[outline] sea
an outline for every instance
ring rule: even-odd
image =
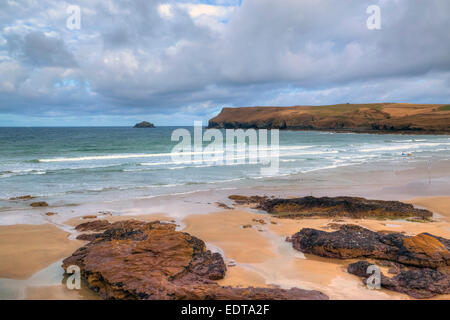
[[[124,127],[4,128],[0,130],[0,212],[29,206],[28,203],[8,200],[15,196],[32,195],[55,206],[67,206],[90,202],[142,199],[193,192],[263,185],[276,185],[290,179],[297,179],[308,172],[326,170],[361,164],[374,164],[387,165],[404,161],[429,163],[433,161],[448,160],[450,156],[450,137],[442,135],[361,134],[306,131],[279,131],[279,170],[271,176],[263,175],[260,168],[267,164],[251,161],[224,163],[201,161],[173,161],[171,152],[178,141],[171,141],[172,133],[180,127],[160,127],[149,129],[137,129]],[[194,127],[181,127],[187,130],[193,134]],[[206,141],[202,147],[208,147]]]

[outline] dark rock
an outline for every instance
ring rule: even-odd
[[[101,233],[86,233],[84,234],[79,235],[75,238],[78,240],[88,241],[92,241],[100,237],[101,235]]]
[[[429,268],[415,268],[411,270],[402,270],[395,276],[391,278],[386,277],[382,272],[381,275],[381,287],[394,291],[404,293],[418,299],[430,298],[437,295],[450,293],[450,278],[449,273]],[[372,275],[367,272],[367,268],[372,264],[366,261],[359,261],[349,265],[347,271],[352,274],[366,279]]]
[[[133,127],[136,128],[155,128],[154,124],[152,123],[146,122],[148,121],[144,121],[139,123],[138,123]]]
[[[45,202],[34,202],[29,205],[32,207],[46,207],[49,205]]]
[[[234,202],[241,205],[250,204],[258,204],[263,201],[267,199],[267,197],[254,196],[246,197],[248,196],[236,195],[230,195],[229,198],[230,199],[234,201],[236,201]]]
[[[11,200],[15,200],[13,201],[22,200],[28,200],[35,199],[36,197],[29,195],[23,195],[25,196],[12,197],[8,199]]]
[[[95,215],[87,215],[82,217],[83,220],[91,219],[95,219],[98,217]]]
[[[239,300],[248,299],[268,300],[279,299],[329,299],[326,295],[316,291],[303,290],[295,288],[288,290],[276,288],[236,288],[219,286],[215,281],[224,277],[226,271],[226,267],[221,255],[207,250],[203,241],[186,233],[175,231],[175,225],[157,222],[147,223],[130,220],[118,222],[108,225],[103,233],[96,235],[92,241],[79,249],[74,254],[63,261],[63,266],[65,270],[71,265],[78,265],[81,269],[82,276],[87,282],[89,287],[105,299],[150,299],[154,300],[167,299],[186,299],[190,300],[219,299]],[[92,229],[92,224],[88,228]]]
[[[422,233],[413,237],[409,237],[399,233],[374,232],[359,226],[353,225],[343,225],[338,231],[328,232],[307,228],[303,229],[291,237],[293,247],[301,252],[314,254],[325,257],[345,259],[362,257],[387,260],[397,262],[402,264],[420,267],[429,267],[436,268],[450,265],[450,255],[449,248],[436,237],[432,235]]]
[[[228,210],[232,210],[233,208],[221,202],[217,202],[215,203],[218,207]]]
[[[257,208],[282,217],[287,217],[291,218],[319,216],[330,217],[369,218],[387,218],[392,219],[410,217],[417,217],[423,219],[428,219],[432,217],[432,212],[428,210],[414,208],[413,205],[395,201],[368,200],[368,199],[356,197],[323,197],[319,198],[308,196],[307,197],[288,199],[262,199],[257,202]]]

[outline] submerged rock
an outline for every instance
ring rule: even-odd
[[[356,225],[343,225],[338,231],[332,232],[327,232],[309,228],[305,228],[291,237],[293,247],[301,252],[314,254],[325,257],[345,259],[350,258],[358,258],[362,257],[387,260],[397,262],[402,264],[420,267],[429,267],[436,268],[450,265],[450,256],[449,247],[438,239],[448,240],[426,233],[424,233],[411,237],[398,233],[375,232]]]
[[[415,269],[400,270],[396,276],[390,278],[381,273],[381,287],[394,291],[404,293],[418,299],[430,298],[436,295],[450,293],[450,277],[447,268],[442,269],[420,268],[413,268]],[[372,274],[367,273],[367,268],[373,264],[366,261],[359,261],[349,265],[347,271],[350,273],[358,276],[364,278],[364,283],[366,283],[367,279]]]
[[[416,209],[413,205],[395,201],[370,200],[358,197],[322,197],[318,198],[310,196],[298,198],[286,199],[262,197],[253,196],[249,197],[234,195],[229,198],[240,204],[254,204],[255,208],[263,210],[269,213],[274,214],[281,218],[297,218],[318,216],[325,217],[373,218],[386,218],[393,219],[397,218],[416,217],[423,220],[432,218],[433,212],[423,209]]]
[[[63,261],[63,266],[65,270],[71,265],[78,265],[81,269],[82,276],[87,282],[90,288],[106,299],[154,299],[158,300],[175,299],[292,299],[329,299],[322,292],[303,290],[296,288],[286,290],[275,288],[236,288],[219,286],[215,281],[224,278],[226,267],[222,256],[218,253],[213,253],[206,249],[205,242],[187,233],[175,231],[175,225],[156,222],[147,223],[131,220],[109,224],[97,225],[99,221],[89,222],[78,226],[76,230],[86,230],[91,231],[103,228],[104,232],[99,234],[89,235],[92,241],[79,249]]]

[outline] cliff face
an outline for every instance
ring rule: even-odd
[[[352,132],[396,133],[450,134],[450,107],[445,105],[426,105],[395,103],[379,103],[377,104],[347,104],[327,106],[264,107],[224,108],[219,115],[209,121],[209,128],[246,128],[269,129],[305,130],[326,130]]]

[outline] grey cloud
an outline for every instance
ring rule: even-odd
[[[65,28],[64,2],[46,0],[41,2],[24,1],[14,18],[0,14],[0,38],[6,39],[8,61],[0,62],[0,70],[20,69],[20,77],[0,79],[0,112],[6,112],[6,104],[22,106],[15,109],[19,113],[50,109],[69,114],[132,114],[188,112],[204,115],[220,106],[307,104],[393,100],[409,102],[446,103],[450,98],[448,87],[450,76],[450,18],[450,3],[445,0],[422,0],[371,1],[381,6],[382,30],[373,31],[366,29],[366,9],[369,4],[358,0],[325,0],[309,1],[287,0],[243,0],[241,7],[236,0],[222,0],[215,3],[235,6],[234,10],[225,20],[212,18],[214,25],[209,25],[210,20],[191,17],[186,8],[177,4],[200,3],[200,1],[148,1],[140,0],[120,1],[80,0],[82,16],[82,30],[74,32]],[[159,15],[159,4],[171,4],[170,17]],[[76,80],[77,86],[54,86]],[[58,34],[49,38],[44,32]],[[49,10],[56,12],[52,20]],[[34,108],[22,107],[34,103]],[[14,12],[9,6],[4,11]]]
[[[63,40],[46,36],[43,32],[30,32],[23,37],[20,35],[10,35],[6,37],[8,49],[11,55],[19,60],[37,67],[58,67],[71,68],[78,67],[75,58],[71,52],[69,52]]]

